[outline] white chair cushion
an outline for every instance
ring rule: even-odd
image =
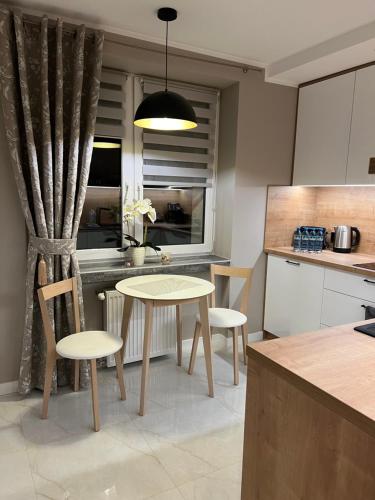
[[[82,360],[87,359],[95,359],[112,355],[121,349],[123,343],[122,338],[109,333],[105,331],[86,331],[72,334],[60,340],[56,345],[56,350],[59,355],[65,358]]]
[[[209,308],[209,322],[211,327],[224,328],[232,328],[240,326],[246,323],[247,319],[246,315],[238,311],[230,309],[224,308]],[[200,321],[200,317],[198,313],[197,320]]]

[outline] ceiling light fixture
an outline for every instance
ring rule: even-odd
[[[168,32],[169,22],[174,21],[177,17],[177,11],[172,8],[165,7],[158,10],[157,15],[158,19],[166,22],[166,37],[165,60],[165,90],[154,93],[146,97],[139,106],[136,112],[134,120],[134,124],[139,127],[143,128],[168,131],[183,130],[189,129],[197,127],[197,119],[193,108],[187,100],[182,96],[174,92],[168,91]]]

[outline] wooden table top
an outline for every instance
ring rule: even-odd
[[[354,331],[353,327],[375,321],[369,320],[346,325],[328,328],[308,333],[257,343],[253,343],[247,346],[247,355],[277,371],[297,386],[325,405],[338,412],[364,430],[375,436],[375,338]]]
[[[354,252],[346,254],[344,253],[337,253],[330,250],[324,250],[323,252],[315,254],[313,253],[297,253],[293,251],[292,247],[272,247],[264,249],[265,253],[290,258],[290,259],[323,266],[330,267],[340,270],[362,275],[375,277],[375,271],[368,270],[352,266],[355,264],[362,264],[375,262],[375,255],[362,254]]]
[[[116,284],[116,289],[121,293],[128,296],[145,300],[161,301],[168,300],[172,301],[193,299],[205,296],[210,294],[214,291],[215,287],[210,281],[195,277],[182,275],[164,274],[155,274],[153,275],[146,275],[133,277],[122,280]]]

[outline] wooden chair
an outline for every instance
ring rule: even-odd
[[[100,422],[96,364],[96,359],[114,354],[116,362],[117,374],[120,389],[121,401],[126,399],[122,362],[120,352],[123,343],[122,338],[104,331],[90,331],[80,332],[80,321],[77,286],[76,278],[71,278],[66,280],[51,284],[38,289],[38,295],[43,323],[43,328],[47,345],[47,350],[44,387],[42,415],[43,420],[48,417],[48,405],[51,389],[53,372],[58,358],[67,358],[73,360],[75,364],[74,375],[74,391],[79,391],[79,360],[90,360],[94,429],[99,432]],[[54,332],[48,311],[47,301],[67,293],[71,293],[75,333],[62,339],[56,344]]]
[[[246,364],[246,347],[248,335],[247,328],[247,315],[248,301],[251,279],[252,269],[248,268],[231,267],[211,264],[211,282],[215,285],[216,276],[223,276],[228,278],[227,285],[230,278],[240,278],[244,280],[243,287],[241,291],[240,307],[240,311],[227,308],[219,308],[215,307],[215,291],[211,297],[211,304],[209,310],[209,322],[212,333],[212,327],[228,329],[232,332],[233,340],[233,354],[234,384],[239,385],[239,366],[238,343],[238,329],[241,328],[243,347],[243,358],[245,366]],[[201,330],[201,324],[199,314],[197,318],[195,329],[192,348],[188,373],[191,375],[194,369],[198,344]]]

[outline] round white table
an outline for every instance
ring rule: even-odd
[[[116,289],[125,296],[122,324],[122,336],[123,340],[122,355],[122,360],[124,360],[130,318],[134,299],[137,299],[144,303],[146,308],[144,334],[141,389],[139,414],[144,416],[145,408],[145,399],[147,390],[153,315],[153,308],[158,307],[176,305],[177,309],[177,328],[178,364],[181,365],[181,343],[182,333],[180,311],[180,306],[187,303],[199,303],[199,307],[207,375],[208,381],[208,393],[210,397],[214,397],[212,366],[212,349],[208,315],[208,296],[214,291],[215,287],[212,283],[206,280],[189,276],[165,274],[155,274],[134,277],[125,279],[116,284]]]

